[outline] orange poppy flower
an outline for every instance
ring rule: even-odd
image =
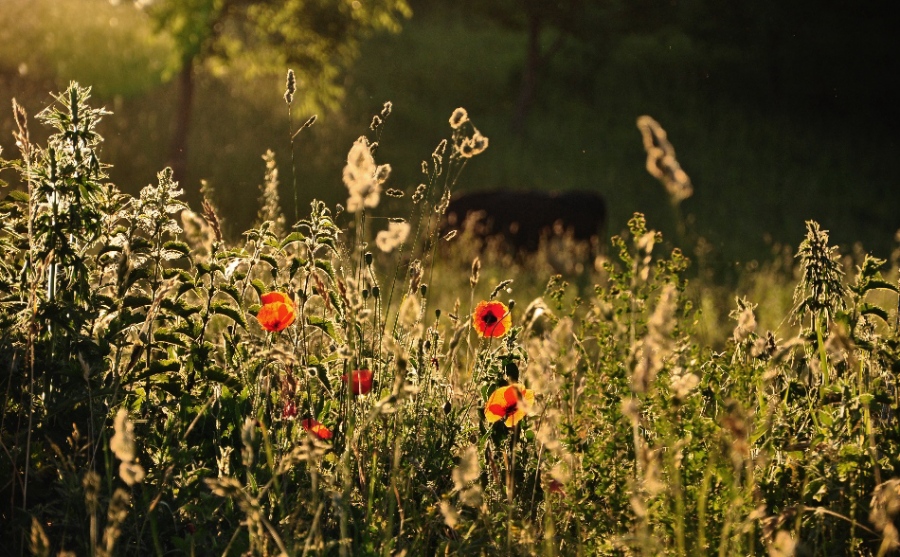
[[[373,373],[369,370],[355,370],[351,372],[352,380],[352,390],[354,395],[366,394],[371,391],[373,383]],[[341,379],[345,384],[348,381],[347,374],[343,374]]]
[[[278,332],[283,330],[292,324],[295,319],[295,307],[290,297],[283,293],[279,292],[271,292],[261,296],[262,306],[257,315],[258,320],[264,329],[271,332]]]
[[[309,418],[302,420],[301,424],[304,429],[322,440],[327,440],[332,438],[333,434],[328,428],[316,420],[314,419]]]
[[[476,307],[472,317],[475,328],[479,336],[493,338],[501,337],[509,331],[512,325],[510,312],[504,303],[497,301],[481,301]]]
[[[512,427],[527,415],[530,408],[534,403],[534,391],[525,388],[523,384],[515,384],[496,389],[490,396],[485,407],[485,417],[488,422],[493,423],[503,419],[507,427]]]

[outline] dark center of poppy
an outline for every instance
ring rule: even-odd
[[[517,404],[512,404],[506,408],[505,415],[505,417],[508,417],[516,413],[517,409]]]
[[[498,318],[491,312],[489,312],[482,316],[483,322],[487,325],[492,325],[498,322]]]

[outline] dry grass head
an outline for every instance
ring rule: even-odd
[[[661,181],[675,204],[679,203],[692,195],[693,189],[690,179],[677,160],[674,148],[667,138],[667,134],[658,122],[649,116],[643,115],[637,119],[637,126],[641,133],[645,149],[647,153],[646,168],[651,175]]]

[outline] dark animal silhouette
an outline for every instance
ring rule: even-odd
[[[606,220],[606,205],[602,196],[595,192],[583,191],[571,191],[553,192],[498,190],[463,193],[452,198],[445,213],[445,229],[457,229],[462,227],[467,218],[475,219],[473,231],[481,237],[501,235],[515,251],[537,251],[542,236],[569,233],[577,240],[589,241],[602,235]]]

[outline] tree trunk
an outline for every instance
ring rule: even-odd
[[[174,179],[184,185],[187,175],[187,151],[194,92],[194,58],[188,58],[183,64],[178,77],[178,97],[175,115],[174,132],[172,139],[170,155],[170,164],[173,170]]]
[[[527,118],[534,100],[538,75],[542,61],[540,39],[542,28],[541,16],[536,13],[528,13],[527,30],[526,56],[518,100],[512,123],[512,130],[517,135],[523,135]]]

